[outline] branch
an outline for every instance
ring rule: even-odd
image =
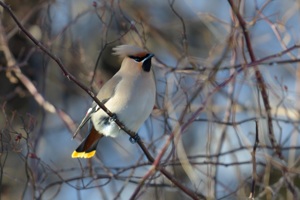
[[[258,68],[258,66],[254,66],[255,74],[258,85],[259,90],[260,90],[264,105],[267,115],[267,120],[269,136],[270,141],[274,151],[279,158],[282,162],[283,163],[285,163],[284,158],[282,154],[281,148],[278,143],[275,137],[274,132],[272,121],[271,112],[271,108],[266,87],[265,81],[261,73]],[[249,33],[246,27],[246,23],[245,21],[239,12],[237,6],[236,8],[232,0],[228,0],[229,3],[232,8],[232,10],[236,16],[242,29],[248,51],[252,62],[255,62],[256,60],[250,39]],[[298,195],[296,190],[287,172],[286,167],[282,167],[281,171],[282,171],[283,176],[287,185],[287,188],[291,191],[294,196],[295,199],[297,199]]]
[[[282,160],[284,160],[281,150],[274,135],[274,131],[272,121],[271,112],[271,108],[266,87],[265,81],[257,65],[254,66],[254,67],[256,79],[258,84],[258,87],[260,91],[263,101],[267,116],[267,122],[268,126],[269,138],[274,150],[279,158]],[[250,39],[249,33],[246,27],[246,23],[245,21],[239,12],[237,7],[234,5],[233,0],[228,0],[233,12],[236,16],[242,29],[246,44],[251,60],[251,62],[255,62],[256,60],[253,49]]]

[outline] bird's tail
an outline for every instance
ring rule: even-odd
[[[99,141],[103,136],[103,134],[97,133],[99,132],[95,130],[93,126],[92,127],[89,134],[78,147],[72,154],[72,158],[90,158],[94,156],[96,152],[97,145]]]

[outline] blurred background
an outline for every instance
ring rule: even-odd
[[[251,194],[258,199],[299,199],[300,174],[299,99],[299,54],[300,28],[299,1],[242,0],[232,1],[237,9],[232,9],[228,1],[164,0],[145,1],[131,0],[93,0],[0,0],[7,4],[27,31],[61,61],[66,69],[80,82],[95,92],[118,70],[121,60],[112,54],[112,48],[121,44],[134,44],[147,49],[155,54],[152,65],[156,80],[157,92],[156,104],[152,114],[139,131],[140,136],[153,157],[162,156],[159,166],[165,168],[175,178],[196,194],[203,195],[209,199],[247,199]],[[66,77],[56,62],[37,47],[18,27],[10,14],[1,7],[0,39],[0,199],[129,199],[137,191],[137,199],[191,199],[157,170],[147,177],[151,164],[137,144],[131,144],[127,134],[115,139],[106,138],[99,142],[96,158],[88,159],[72,159],[71,154],[88,131],[84,130],[72,141],[73,132],[92,102],[89,95]],[[256,62],[252,62],[241,26],[236,17],[238,11],[245,23]],[[270,104],[271,123],[268,123],[268,114],[264,102],[266,98]],[[258,82],[255,69],[259,70],[264,80],[264,85]],[[266,96],[262,95],[258,86],[266,88]],[[270,130],[274,130],[275,147],[270,134]]]

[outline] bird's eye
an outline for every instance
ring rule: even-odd
[[[136,62],[140,62],[144,59],[143,58],[134,56],[130,56],[128,57],[136,61]]]

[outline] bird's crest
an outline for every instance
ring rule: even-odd
[[[133,56],[142,57],[149,53],[146,50],[141,48],[137,46],[131,45],[121,45],[119,46],[118,46],[114,48],[113,47],[114,53],[112,54],[117,55],[121,56],[119,57]]]

